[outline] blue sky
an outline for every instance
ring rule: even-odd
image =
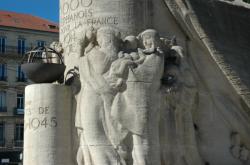
[[[0,10],[14,11],[14,12],[30,14],[44,18],[50,20],[54,22],[59,22],[59,0],[0,0]]]

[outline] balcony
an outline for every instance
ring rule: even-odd
[[[14,140],[14,147],[22,148],[23,146],[23,140]]]
[[[0,76],[0,81],[7,81],[7,76]]]
[[[24,115],[24,108],[14,108],[14,115]]]
[[[0,107],[0,113],[3,112],[7,112],[7,107]]]
[[[29,47],[25,47],[24,50],[25,51],[21,51],[17,49],[19,48],[16,46],[8,46],[4,47],[6,48],[4,52],[0,52],[0,56],[4,56],[7,55],[13,57],[23,57],[23,56],[25,53],[26,52],[31,50],[33,48]]]
[[[2,147],[0,148],[5,147],[5,139],[0,139],[0,147]]]
[[[27,82],[27,78],[25,77],[17,77],[16,80],[18,82]]]

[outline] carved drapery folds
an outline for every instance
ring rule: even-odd
[[[106,165],[119,164],[123,165],[127,164],[142,165],[158,165],[171,163],[171,155],[169,149],[170,144],[169,137],[169,125],[171,125],[171,121],[175,121],[176,132],[174,136],[176,137],[176,148],[180,154],[179,165],[184,164],[197,165],[202,163],[197,149],[192,114],[196,107],[197,91],[195,81],[191,73],[185,56],[181,47],[176,44],[175,37],[171,40],[166,38],[161,38],[157,31],[153,29],[148,29],[142,32],[137,36],[128,36],[122,39],[118,30],[112,27],[104,27],[97,29],[87,29],[81,43],[81,53],[79,61],[79,71],[81,83],[81,89],[78,96],[76,118],[75,124],[78,130],[78,136],[80,140],[77,156],[78,165]],[[171,112],[175,120],[169,120]]]

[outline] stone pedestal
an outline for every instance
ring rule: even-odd
[[[25,90],[25,122],[24,145],[24,165],[32,165],[30,164],[39,165],[71,165],[71,113],[71,92],[70,88],[62,85],[52,84],[36,84],[27,86]]]

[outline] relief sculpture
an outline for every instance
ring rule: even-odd
[[[77,130],[80,143],[78,148],[77,159],[78,165],[127,165],[131,164],[138,165],[156,165],[167,164],[167,150],[162,143],[167,139],[167,128],[161,129],[161,123],[168,124],[167,119],[162,116],[172,110],[176,112],[176,128],[182,134],[188,134],[190,138],[186,139],[179,139],[180,146],[183,147],[186,155],[182,155],[187,159],[188,164],[198,164],[201,162],[198,151],[194,148],[190,149],[185,148],[182,144],[192,145],[196,147],[195,134],[193,127],[192,116],[191,112],[195,107],[196,88],[195,83],[188,69],[188,65],[183,54],[182,48],[167,39],[161,38],[157,31],[153,29],[148,29],[142,32],[137,36],[130,35],[122,39],[118,29],[111,27],[103,27],[96,30],[89,28],[86,32],[81,43],[82,49],[79,61],[79,71],[81,83],[81,88],[77,103],[77,108],[75,124]],[[182,123],[187,121],[191,122],[187,126]],[[195,152],[193,157],[189,157],[190,152]],[[186,96],[191,100],[184,100],[181,95],[186,98]],[[173,92],[178,94],[173,96]],[[182,104],[186,107],[182,109]],[[173,108],[172,104],[177,105]]]

